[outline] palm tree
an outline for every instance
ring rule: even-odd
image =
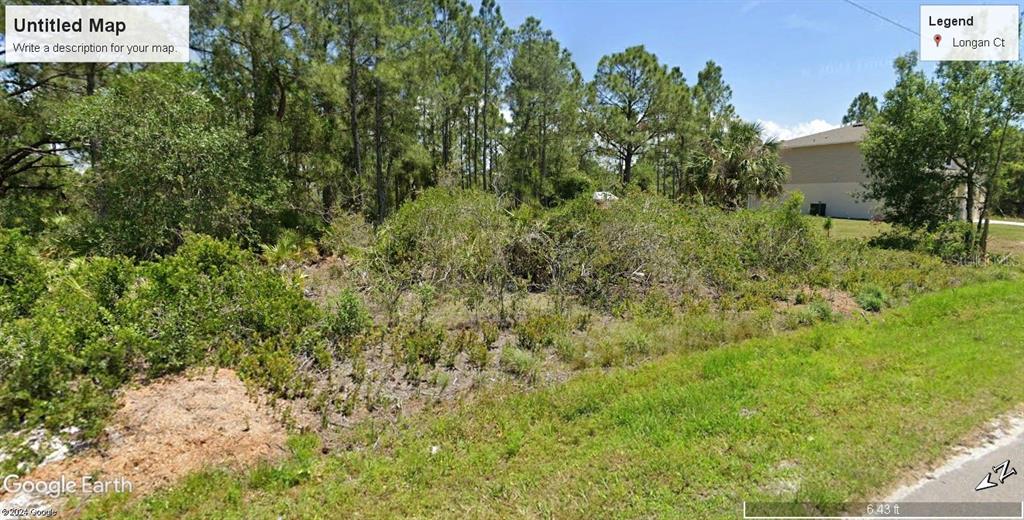
[[[732,118],[723,128],[706,139],[689,167],[692,190],[704,203],[717,205],[726,209],[736,209],[745,206],[749,196],[766,197],[776,196],[782,192],[783,185],[788,176],[788,169],[778,156],[779,142],[773,139],[763,140],[761,136],[762,127],[758,124]]]

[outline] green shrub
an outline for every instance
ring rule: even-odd
[[[977,246],[974,226],[968,222],[960,221],[950,221],[941,225],[934,231],[930,232],[924,229],[914,230],[902,227],[896,227],[871,239],[869,244],[875,247],[919,252],[937,256],[947,262],[962,264],[976,262],[978,258]]]
[[[290,399],[309,395],[312,388],[312,381],[297,367],[292,341],[288,338],[271,338],[252,340],[246,346],[247,351],[238,361],[239,373],[245,378],[255,382],[260,386],[279,396]]]
[[[489,348],[495,344],[499,340],[500,332],[498,326],[490,322],[483,322],[480,327],[485,347]]]
[[[5,425],[40,424],[56,428],[75,425],[95,434],[111,404],[114,390],[137,375],[156,377],[202,363],[218,363],[238,367],[242,376],[285,396],[303,395],[308,385],[297,367],[297,355],[313,355],[324,346],[319,324],[324,320],[318,308],[303,297],[299,286],[261,264],[255,256],[232,245],[201,236],[189,236],[175,254],[155,262],[134,265],[125,258],[95,258],[71,261],[55,274],[49,288],[37,298],[24,319],[4,325],[0,337],[0,419]]]
[[[797,194],[781,204],[758,209],[729,212],[703,206],[683,208],[658,195],[634,191],[608,207],[601,207],[585,196],[546,213],[540,222],[531,226],[512,243],[509,271],[528,281],[531,287],[580,296],[588,303],[630,314],[667,317],[672,314],[681,295],[717,292],[731,300],[749,300],[740,306],[753,309],[774,297],[773,292],[780,292],[783,277],[811,272],[823,259],[826,245],[820,230],[800,214],[801,197]],[[700,306],[698,301],[683,301],[684,306]]]
[[[373,230],[360,213],[340,213],[333,218],[320,240],[321,249],[327,253],[339,256],[351,255],[363,251],[372,246],[374,237]]]
[[[375,263],[379,268],[382,264],[415,280],[442,288],[459,289],[473,291],[500,286],[506,272],[505,251],[513,233],[511,220],[498,199],[488,193],[472,190],[434,188],[425,191],[416,199],[403,205],[381,228],[374,251]]]
[[[567,325],[565,318],[558,314],[550,313],[532,315],[518,323],[515,329],[517,336],[519,348],[531,351],[535,351],[553,346],[555,339],[565,333]]]
[[[300,264],[316,258],[318,254],[315,243],[312,239],[304,236],[297,231],[285,229],[281,232],[273,245],[261,244],[262,256],[267,263],[273,266],[282,266]]]
[[[507,347],[502,350],[500,362],[502,369],[509,373],[522,378],[527,381],[531,382],[536,381],[539,373],[539,361],[531,352],[513,347]]]
[[[253,255],[228,244],[205,237],[190,237],[174,256],[140,267],[144,280],[126,306],[125,319],[137,327],[149,344],[143,349],[148,374],[153,377],[180,370],[196,363],[215,350],[223,339],[256,340],[279,336],[293,352],[311,352],[312,344],[300,344],[300,333],[321,320],[322,314],[313,303],[305,299],[298,284],[261,265]]]
[[[888,298],[883,290],[875,286],[867,286],[856,295],[856,300],[863,309],[870,312],[879,312],[887,305]]]
[[[446,339],[446,334],[444,329],[438,326],[428,326],[407,333],[402,337],[400,347],[400,359],[411,374],[416,373],[415,369],[418,365],[423,364],[431,368],[435,367],[442,358]]]
[[[29,240],[18,231],[0,229],[0,324],[9,319],[24,315],[39,296],[46,290],[46,271],[31,248]]]
[[[200,77],[174,64],[119,76],[94,95],[77,97],[60,111],[57,132],[68,141],[102,142],[102,160],[80,175],[82,189],[73,199],[82,211],[76,230],[76,245],[91,252],[107,255],[121,254],[144,258],[173,252],[188,232],[201,233],[224,239],[241,236],[256,243],[258,228],[283,205],[285,180],[275,174],[283,169],[253,163],[254,155],[267,147],[257,139],[249,139],[241,122],[224,114],[218,101],[204,95]]]
[[[468,354],[469,361],[473,366],[481,367],[485,366],[489,358],[488,351],[488,346],[477,332],[467,329],[461,331],[452,338],[450,347],[446,351],[444,357],[445,365],[453,368],[455,359],[459,354],[464,353]]]
[[[824,247],[819,232],[799,213],[803,198],[799,193],[795,193],[780,204],[767,206],[754,210],[743,210],[732,213],[705,212],[702,221],[700,259],[710,265],[717,263],[733,271],[716,280],[718,286],[736,274],[748,279],[752,273],[756,277],[765,277],[773,274],[798,273],[811,269],[822,257]]]
[[[834,322],[839,318],[828,302],[820,298],[815,298],[808,303],[806,307],[797,309],[790,313],[790,318],[792,319],[791,326],[803,326],[810,325],[821,322]]]
[[[605,306],[610,306],[657,285],[678,283],[686,280],[687,271],[684,267],[693,250],[692,235],[693,223],[679,207],[661,196],[636,191],[607,208],[597,206],[589,197],[580,197],[550,212],[541,229],[528,236],[529,242],[519,242],[512,270],[521,276],[528,277],[540,284],[579,295],[592,302]]]
[[[831,305],[826,301],[822,299],[816,299],[808,306],[808,312],[813,316],[816,321],[827,322],[832,322],[837,320],[837,316]]]
[[[490,362],[490,354],[488,346],[484,341],[477,341],[470,344],[466,350],[469,364],[479,369],[486,368]]]
[[[631,316],[632,318],[663,320],[671,318],[675,311],[675,307],[669,297],[663,291],[653,290],[639,299],[633,299],[628,302],[622,314]]]
[[[14,322],[0,331],[0,350],[6,362],[0,368],[0,417],[11,427],[25,423],[52,426],[77,425],[94,434],[94,420],[111,402],[111,392],[130,378],[133,362],[133,344],[137,334],[131,329],[120,324],[115,309],[115,295],[124,290],[132,278],[130,265],[124,260],[96,258],[73,262],[57,273],[48,291],[40,296],[25,319]]]
[[[348,341],[361,334],[371,326],[372,320],[361,299],[351,290],[346,289],[336,298],[335,309],[329,320],[328,329],[337,340]]]

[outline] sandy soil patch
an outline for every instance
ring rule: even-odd
[[[144,386],[126,389],[119,398],[119,406],[103,436],[95,445],[67,458],[39,466],[22,479],[34,481],[73,480],[80,483],[83,477],[90,476],[95,480],[113,481],[119,479],[129,482],[134,496],[141,496],[192,472],[211,466],[239,467],[284,455],[287,434],[266,407],[260,407],[232,369],[207,369],[186,375],[168,377]],[[0,495],[0,505],[37,506],[60,505],[59,501],[20,492],[14,496]]]

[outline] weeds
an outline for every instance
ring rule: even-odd
[[[537,380],[539,373],[539,362],[535,355],[529,351],[513,347],[507,347],[502,350],[500,362],[502,369],[509,373],[517,376],[528,382],[533,382]]]
[[[888,297],[882,289],[876,286],[868,286],[856,295],[856,300],[863,309],[870,312],[879,312],[888,304]]]

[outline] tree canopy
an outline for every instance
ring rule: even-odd
[[[932,78],[918,68],[916,53],[910,53],[895,60],[896,86],[886,93],[879,114],[868,127],[868,136],[862,145],[869,177],[865,193],[867,197],[881,202],[885,216],[896,224],[933,230],[952,217],[977,225],[976,233],[984,250],[985,238],[982,232],[993,202],[998,199],[1015,156],[1014,143],[1024,111],[1022,88],[1024,69],[1019,63],[997,62],[941,62]]]
[[[690,86],[679,67],[670,67],[640,45],[601,58],[593,79],[583,78],[570,53],[537,18],[529,18],[518,28],[508,27],[495,0],[472,5],[464,0],[355,0],[301,1],[268,0],[257,2],[211,2],[191,4],[191,43],[194,61],[185,66],[126,64],[5,64],[0,71],[4,92],[0,107],[0,225],[39,230],[53,226],[82,250],[147,257],[172,251],[190,231],[235,238],[246,244],[269,243],[286,231],[317,236],[341,213],[360,213],[377,226],[424,189],[439,185],[481,189],[519,205],[553,205],[591,189],[620,190],[631,185],[676,199],[737,208],[748,194],[773,195],[785,174],[773,144],[762,141],[757,128],[737,118],[722,68],[709,60]]]
[[[867,92],[861,92],[851,103],[847,111],[842,120],[843,125],[863,124],[868,122],[876,116],[878,112],[877,98],[871,95]]]

